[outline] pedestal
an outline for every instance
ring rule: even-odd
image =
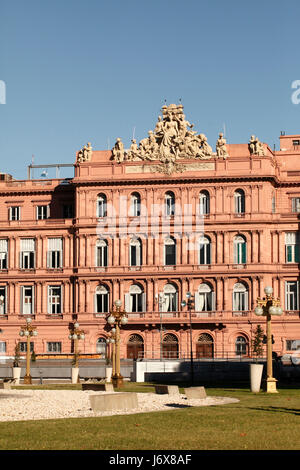
[[[114,387],[119,388],[123,387],[124,385],[123,380],[123,376],[121,375],[116,375],[112,376],[112,382]]]
[[[23,383],[26,384],[32,384],[32,379],[31,375],[25,375],[23,379]]]
[[[276,388],[276,384],[277,380],[275,378],[271,377],[268,377],[265,383],[266,392],[269,393],[278,393],[277,389]]]

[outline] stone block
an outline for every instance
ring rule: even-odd
[[[179,394],[179,390],[178,386],[174,385],[155,385],[155,393],[158,394],[162,394],[177,395]]]
[[[114,392],[114,388],[112,384],[110,383],[98,383],[88,382],[86,383],[82,383],[82,390],[90,390],[99,391]]]
[[[200,387],[193,387],[185,388],[184,391],[187,398],[188,399],[204,399],[207,397],[205,389],[203,386],[198,386]]]
[[[128,410],[138,408],[138,402],[137,393],[131,392],[125,393],[120,393],[92,395],[89,397],[92,410],[95,412],[107,411],[120,410]]]

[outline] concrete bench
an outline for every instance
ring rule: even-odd
[[[85,382],[87,383],[82,383],[82,390],[90,390],[99,391],[114,392],[114,389],[113,384],[109,383],[101,383]]]
[[[164,394],[177,395],[179,394],[179,390],[178,386],[174,385],[155,385],[155,393],[158,394]]]
[[[188,399],[204,399],[207,397],[205,389],[203,386],[198,386],[200,387],[193,387],[185,388],[184,391],[187,398]]]
[[[92,395],[89,397],[92,410],[95,412],[107,411],[118,410],[126,410],[138,408],[138,402],[137,393],[131,392],[124,393],[103,394],[99,395]]]

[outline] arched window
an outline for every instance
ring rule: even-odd
[[[233,311],[235,312],[239,312],[248,310],[248,289],[244,284],[240,283],[236,283],[234,286],[233,291]]]
[[[98,239],[96,243],[96,266],[99,267],[106,267],[108,264],[108,245],[106,240],[102,239]]]
[[[141,266],[142,264],[142,242],[141,240],[136,238],[132,238],[130,241],[129,254],[129,265],[132,266]]]
[[[103,285],[96,287],[95,296],[95,309],[96,313],[108,313],[109,311],[109,291],[107,287]]]
[[[99,354],[104,355],[102,356],[106,357],[106,353],[107,347],[106,339],[102,337],[100,338],[98,338],[96,345],[96,353]]]
[[[175,214],[175,196],[173,192],[170,191],[165,194],[165,215],[168,216],[174,216]]]
[[[209,237],[205,236],[199,238],[199,264],[210,264],[211,262],[211,241]]]
[[[172,312],[177,311],[178,307],[178,291],[176,286],[172,284],[167,284],[164,286],[163,297],[163,302],[161,305],[161,311],[168,312]]]
[[[127,358],[130,359],[136,359],[143,358],[144,354],[144,343],[143,339],[140,335],[136,334],[132,334],[129,338],[127,345]]]
[[[199,211],[200,215],[206,215],[210,213],[210,196],[208,191],[204,190],[200,192],[199,197]]]
[[[99,194],[97,200],[97,217],[106,217],[107,215],[107,199],[105,194]]]
[[[210,334],[204,333],[200,335],[196,344],[196,358],[212,358],[214,355],[214,343],[213,339]]]
[[[201,312],[207,312],[214,311],[215,309],[215,294],[212,289],[212,288],[209,284],[203,283],[199,286],[198,292],[196,292],[195,299],[195,310]]]
[[[247,356],[249,353],[249,344],[247,340],[244,336],[239,336],[236,338],[235,345],[235,354],[239,356]]]
[[[237,189],[234,194],[235,208],[235,213],[237,214],[241,214],[245,213],[245,194],[243,190],[241,189]]]
[[[130,214],[133,217],[137,217],[141,215],[141,201],[140,194],[138,193],[134,193],[131,195]]]
[[[165,239],[164,244],[164,263],[166,266],[171,265],[175,265],[176,263],[176,241],[171,237],[169,237]]]
[[[130,286],[129,293],[125,294],[125,308],[126,312],[130,313],[141,312],[145,312],[146,308],[146,297],[141,286],[137,284],[134,284]]]
[[[163,358],[166,359],[171,359],[178,358],[179,356],[179,348],[178,341],[177,337],[173,334],[169,334],[171,333],[165,335],[163,339],[162,348]]]
[[[242,236],[236,236],[234,239],[234,263],[237,264],[244,264],[246,263],[247,253],[247,246],[246,239]]]

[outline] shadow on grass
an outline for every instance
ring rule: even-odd
[[[296,415],[300,415],[300,411],[299,409],[283,408],[268,406],[270,407],[255,407],[257,408],[252,407],[248,408],[250,409],[258,411],[268,411],[275,412],[292,414]]]
[[[186,408],[190,407],[191,409],[191,406],[189,405],[183,404],[179,404],[173,403],[175,404],[166,404],[167,407],[178,408]]]

